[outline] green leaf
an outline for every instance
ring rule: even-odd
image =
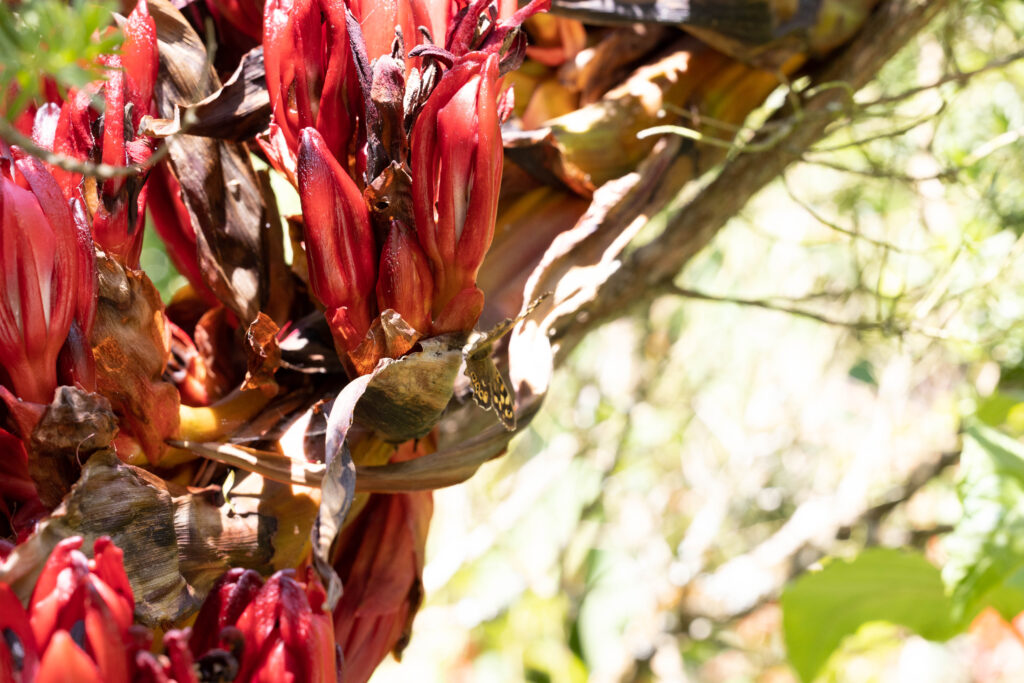
[[[864,623],[885,621],[904,626],[929,639],[944,640],[956,634],[957,629],[951,619],[951,602],[946,593],[938,570],[920,555],[889,549],[868,549],[849,562],[836,561],[829,564],[821,571],[804,575],[785,589],[781,599],[784,636],[790,662],[802,680],[811,681],[846,637],[855,633]]]
[[[994,606],[1007,619],[1024,610],[1024,444],[992,428],[976,423],[966,429],[961,460],[961,478],[958,489],[963,509],[962,518],[944,542],[949,559],[942,571],[943,578],[952,591],[955,618],[964,624],[986,606]]]

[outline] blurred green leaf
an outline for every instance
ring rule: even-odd
[[[61,89],[80,87],[103,75],[98,60],[101,55],[115,53],[123,36],[112,25],[112,14],[117,4],[109,0],[26,0],[18,4],[0,3],[0,104],[7,118],[13,120],[29,103],[42,95],[43,76],[51,76]]]
[[[855,633],[864,624],[875,621],[884,621],[908,627],[927,639],[946,640],[958,631],[951,619],[951,601],[945,592],[938,570],[920,555],[891,549],[868,549],[849,562],[836,561],[829,564],[821,571],[805,575],[789,586],[782,595],[784,637],[790,662],[803,681],[811,681],[846,637]]]
[[[866,359],[862,359],[850,368],[849,373],[850,377],[873,386],[877,386],[877,381],[874,375],[873,365]]]
[[[952,589],[955,618],[963,624],[986,606],[993,606],[1009,619],[1024,609],[1024,444],[980,423],[966,428],[962,455],[959,491],[964,515],[944,543],[949,559],[943,570],[943,579]]]

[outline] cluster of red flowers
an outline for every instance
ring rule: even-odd
[[[82,539],[75,536],[59,543],[45,564],[33,590],[27,612],[9,586],[0,582],[0,681],[18,683],[56,683],[63,680],[78,683],[197,683],[201,680],[330,682],[340,680],[341,656],[336,645],[331,614],[324,609],[326,594],[310,569],[303,582],[290,570],[278,572],[265,582],[254,570],[231,570],[220,579],[207,598],[193,627],[163,633],[163,655],[153,655],[153,633],[133,623],[134,595],[123,566],[123,552],[104,537],[94,543],[92,560],[81,552]]]
[[[275,117],[267,137],[259,140],[269,160],[296,181],[302,202],[311,288],[325,307],[339,353],[348,354],[359,372],[371,370],[379,354],[358,352],[378,312],[393,310],[420,336],[471,331],[483,308],[483,294],[476,286],[476,275],[493,238],[502,168],[501,120],[510,110],[509,91],[501,92],[500,73],[523,57],[507,43],[524,19],[542,7],[538,0],[517,13],[515,3],[478,0],[456,12],[450,2],[396,4],[353,2],[347,7],[330,0],[271,0],[266,8],[263,38],[268,88]],[[443,36],[443,45],[430,42]]]
[[[501,78],[524,58],[523,20],[548,4],[538,0],[517,11],[515,0],[269,0],[207,0],[200,13],[212,17],[223,45],[246,50],[261,43],[272,116],[269,127],[250,147],[296,186],[301,200],[301,259],[312,294],[323,309],[338,355],[349,377],[370,372],[381,358],[402,356],[418,338],[471,332],[484,306],[476,278],[494,234],[503,159],[500,126],[513,106]],[[140,1],[120,26],[125,38],[120,53],[102,58],[103,79],[65,93],[47,81],[44,102],[35,102],[13,122],[22,136],[63,163],[47,164],[14,142],[0,142],[0,441],[0,535],[19,543],[28,538],[71,486],[46,496],[34,430],[63,386],[94,394],[118,422],[107,445],[129,464],[166,466],[167,441],[177,437],[179,406],[207,406],[239,385],[204,366],[190,334],[171,322],[139,266],[147,208],[175,266],[189,280],[192,294],[237,334],[250,324],[218,298],[198,246],[204,237],[176,170],[163,159],[153,128],[159,72],[158,9]],[[284,570],[264,582],[253,570],[232,569],[215,586],[191,629],[166,631],[155,656],[151,633],[133,624],[134,596],[118,550],[107,538],[96,541],[92,560],[79,551],[82,538],[63,540],[49,558],[30,598],[0,584],[0,681],[337,680],[344,649],[345,680],[363,681],[404,635],[418,604],[423,545],[432,505],[429,492],[371,497],[343,532],[334,568],[345,583],[345,594],[331,613],[318,579]],[[171,349],[191,350],[184,371],[175,376]],[[105,286],[127,302],[97,303]],[[396,347],[384,326],[402,329],[404,342]],[[421,454],[411,442],[396,458]]]

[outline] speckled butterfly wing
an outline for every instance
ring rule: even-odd
[[[514,319],[505,319],[487,332],[473,332],[465,348],[464,354],[466,366],[466,374],[470,382],[474,400],[484,410],[493,409],[503,426],[509,431],[514,431],[516,426],[516,417],[513,397],[507,385],[490,356],[495,342],[506,334],[519,322],[529,315],[545,297],[541,296],[530,304],[525,311]]]

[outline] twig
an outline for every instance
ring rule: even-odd
[[[783,186],[791,200],[817,221],[832,230],[856,239],[862,240],[881,248],[894,251],[898,253],[911,255],[922,253],[915,250],[907,250],[887,242],[874,239],[849,228],[845,228],[827,219],[808,203],[797,197],[788,180],[788,175],[784,172],[781,177]]]
[[[763,299],[751,299],[714,295],[681,287],[671,283],[662,287],[662,293],[673,294],[688,298],[712,302],[725,303],[754,307],[788,314],[809,319],[828,325],[847,328],[858,331],[876,330],[899,335],[909,332],[909,328],[903,328],[894,320],[887,319],[882,321],[864,320],[843,320],[805,309],[779,304]]]
[[[975,70],[948,74],[927,85],[918,86],[890,96],[881,97],[871,101],[858,103],[859,107],[871,107],[900,102],[923,92],[937,88],[949,83],[965,83],[977,75],[990,71],[1006,67],[1016,61],[1024,59],[1024,50],[1020,50],[1000,58],[993,60]]]

